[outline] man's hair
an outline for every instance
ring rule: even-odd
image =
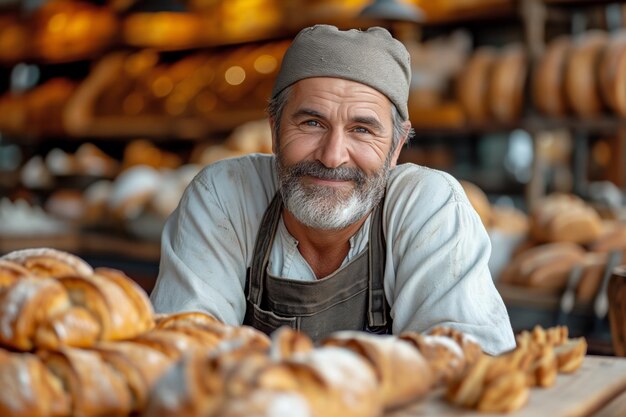
[[[268,116],[274,121],[274,135],[278,140],[280,136],[280,127],[283,110],[291,94],[292,86],[288,86],[274,97],[270,99],[267,109]],[[393,126],[392,145],[389,154],[391,155],[396,149],[401,139],[406,135],[408,136],[406,143],[408,144],[414,135],[414,129],[410,128],[408,133],[402,124],[405,122],[394,104],[390,102],[392,110],[392,120]]]

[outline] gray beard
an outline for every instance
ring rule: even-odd
[[[318,161],[303,161],[287,167],[283,165],[280,155],[276,155],[276,163],[281,194],[286,208],[295,216],[298,221],[311,228],[325,230],[334,230],[341,229],[353,224],[366,215],[379,203],[384,194],[390,171],[389,161],[385,161],[384,166],[372,176],[368,176],[357,168],[346,168],[342,167],[333,169],[326,167]],[[354,182],[354,188],[350,190],[338,189],[331,187],[316,185],[304,185],[300,178],[304,176],[310,176],[324,179],[349,180]]]

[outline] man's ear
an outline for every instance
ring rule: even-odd
[[[411,130],[411,122],[408,120],[403,123],[403,128],[405,133],[397,145],[392,156],[391,161],[390,167],[395,168],[397,164],[397,161],[402,150],[406,142],[408,137]]]

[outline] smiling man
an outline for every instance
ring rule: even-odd
[[[396,334],[406,330],[425,331],[439,325],[452,327],[475,337],[486,352],[496,354],[514,347],[514,339],[506,309],[494,286],[487,266],[491,248],[485,229],[458,182],[446,173],[411,164],[396,165],[400,151],[412,132],[407,107],[410,79],[409,55],[405,47],[382,28],[342,31],[325,24],[303,29],[287,51],[274,87],[268,111],[273,133],[274,155],[253,155],[222,161],[206,167],[192,182],[164,228],[159,278],[151,296],[157,312],[205,311],[230,324],[248,324],[268,333],[285,324],[305,332],[317,341],[337,329]]]

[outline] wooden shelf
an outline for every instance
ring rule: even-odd
[[[0,253],[4,254],[16,250],[38,247],[48,247],[73,253],[79,256],[106,255],[148,262],[158,262],[160,258],[160,246],[158,242],[150,242],[138,240],[116,235],[90,232],[81,232],[76,230],[60,234],[38,236],[34,235],[22,236],[0,236]]]

